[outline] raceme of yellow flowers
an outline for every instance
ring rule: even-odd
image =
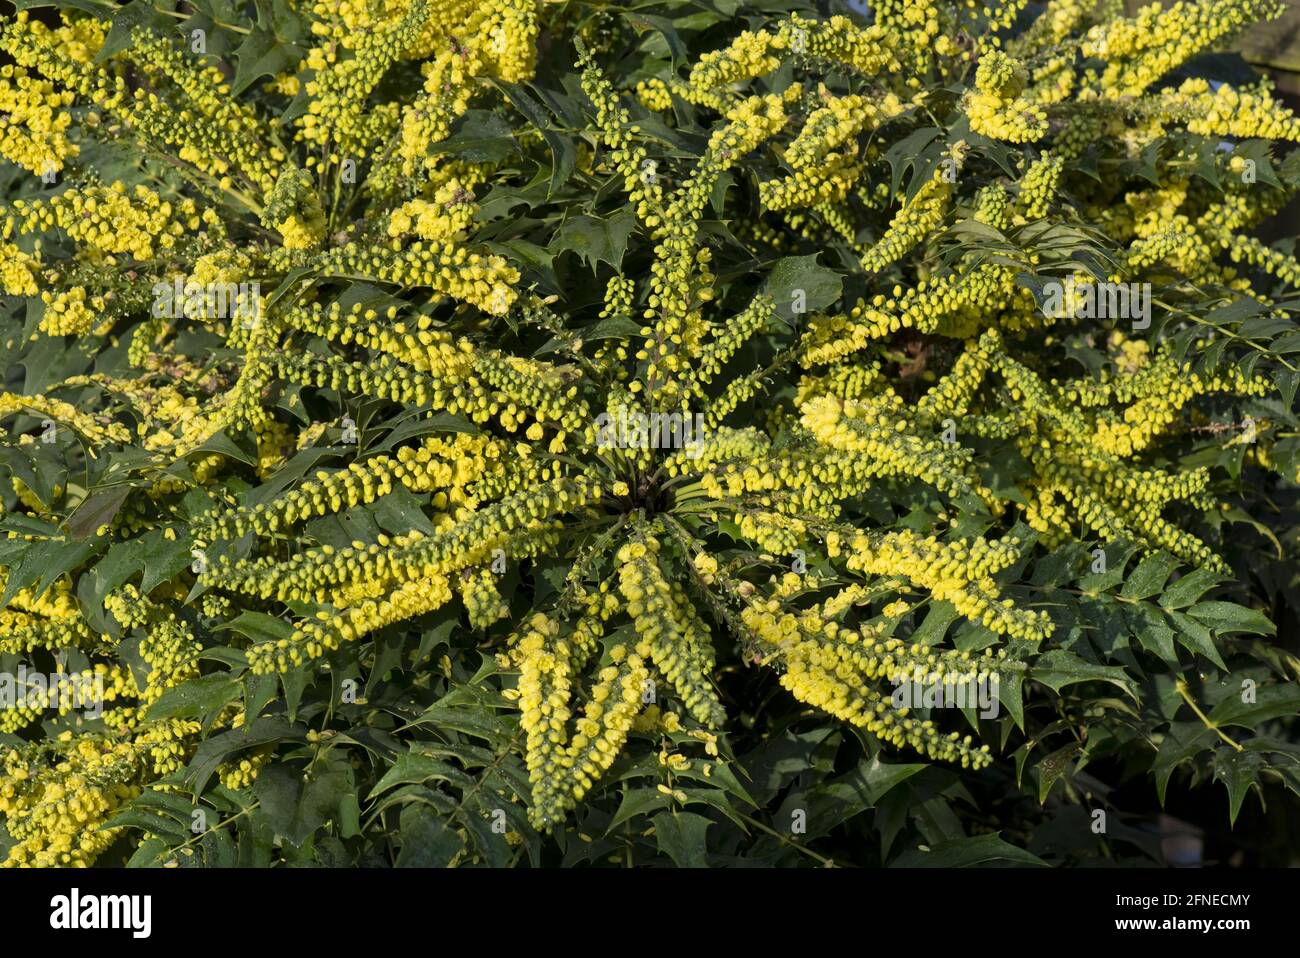
[[[290,620],[284,636],[242,649],[252,674],[323,668],[431,612],[463,606],[466,630],[492,636],[519,713],[536,827],[553,827],[598,784],[633,734],[681,721],[715,744],[728,719],[715,674],[720,642],[735,642],[777,673],[790,694],[892,745],[977,768],[995,760],[988,749],[890,701],[889,683],[918,674],[949,683],[1025,669],[1006,648],[1035,649],[1053,638],[1051,611],[1007,599],[1006,573],[1033,550],[1075,540],[1129,540],[1217,572],[1227,564],[1178,517],[1217,509],[1205,469],[1180,469],[1161,453],[1206,396],[1245,402],[1272,389],[1263,377],[1233,366],[1199,373],[1170,345],[1125,345],[1114,375],[1061,378],[1035,361],[1035,346],[1090,318],[1044,310],[1020,276],[1038,271],[1065,281],[1163,282],[1172,272],[1273,305],[1236,267],[1258,268],[1294,288],[1300,265],[1245,233],[1285,200],[1241,181],[1239,157],[1218,156],[1223,188],[1189,187],[1182,155],[1160,162],[1154,189],[1124,198],[1072,173],[1072,162],[1103,136],[1137,157],[1167,132],[1300,141],[1298,121],[1267,90],[1157,80],[1276,6],[1268,0],[1201,0],[1104,19],[1076,0],[1053,0],[1023,34],[1000,40],[1025,4],[881,2],[872,27],[847,18],[776,17],[683,66],[620,88],[592,36],[535,0],[322,0],[298,6],[313,38],[298,71],[237,95],[224,71],[146,25],[112,39],[104,21],[72,11],[54,28],[21,13],[0,30],[0,156],[32,174],[61,176],[59,188],[0,207],[0,286],[43,307],[31,337],[74,337],[87,352],[125,355],[127,373],[90,370],[28,394],[0,393],[0,414],[12,422],[50,421],[98,458],[117,448],[138,452],[149,480],[94,532],[109,544],[154,531],[193,546],[197,564],[150,588],[119,582],[104,601],[112,632],[91,625],[75,570],[15,593],[0,612],[0,649],[25,658],[73,646],[94,660],[113,707],[2,752],[0,796],[13,865],[90,864],[116,837],[98,827],[156,779],[185,766],[207,730],[191,720],[149,718],[149,706],[196,676],[210,622],[249,610]],[[443,146],[470,114],[508,115],[507,92],[533,77],[544,27],[553,57],[562,47],[585,98],[576,217],[619,190],[635,221],[644,273],[606,272],[590,316],[612,333],[591,339],[535,281],[517,246],[477,239],[496,187],[523,173],[498,159],[465,160]],[[781,286],[725,294],[711,243],[722,207],[763,261],[839,241],[862,295],[804,317]],[[357,423],[311,420],[300,396],[325,394],[395,405],[431,428],[247,498],[225,483],[232,476],[272,477],[294,455]],[[1014,535],[878,528],[856,505],[875,490],[913,485],[998,523],[1024,520]],[[991,637],[982,653],[908,643],[892,633],[925,603],[947,603]],[[310,522],[387,501],[421,503],[411,527],[343,545],[313,540]],[[522,617],[498,572],[541,557],[574,563],[559,592]],[[889,147],[932,121],[958,131],[917,162],[911,192],[894,187]],[[82,158],[96,140],[132,145],[150,176],[104,181]],[[252,287],[239,309],[159,309],[157,289]],[[1015,492],[992,483],[981,457],[991,441],[1016,449],[1028,476]],[[703,117],[697,156],[662,146],[679,101]],[[1108,271],[1089,273],[1060,244],[1090,220]],[[922,343],[936,366],[905,384],[891,374],[903,343]],[[228,789],[248,788],[273,755],[263,749],[219,770]],[[23,481],[18,511],[57,524],[61,507]],[[213,356],[187,355],[186,338],[201,327],[223,338]],[[339,299],[348,282],[391,292],[379,305]],[[1016,158],[1013,170],[985,174],[990,140]],[[220,437],[252,437],[257,462],[241,464]],[[528,351],[510,329],[544,330],[550,348]],[[212,727],[229,730],[254,717],[228,705]],[[955,248],[948,233],[976,228],[986,244]],[[129,640],[146,668],[124,669],[116,653]],[[6,732],[38,722],[31,708],[5,719]],[[656,700],[674,702],[671,719],[645,719]],[[277,116],[280,91],[296,93],[299,109]],[[751,212],[735,204],[739,182],[752,192]],[[520,144],[542,142],[521,123]]]

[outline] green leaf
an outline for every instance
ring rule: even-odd
[[[349,792],[342,796],[340,803],[340,836],[345,839],[356,837],[362,834],[360,820],[360,807],[358,798],[355,793]]]
[[[913,776],[925,770],[928,766],[922,763],[882,763],[877,755],[868,760],[860,763],[852,776],[855,782],[860,784],[870,805],[875,805],[894,788]]]
[[[1206,323],[1217,326],[1240,322],[1261,313],[1264,307],[1258,302],[1251,298],[1240,298],[1212,311],[1203,318]]]
[[[132,490],[131,486],[123,484],[96,490],[86,497],[67,521],[68,534],[74,539],[85,539],[95,534],[100,527],[111,523]]]
[[[750,791],[757,802],[766,803],[799,774],[812,770],[822,774],[829,774],[833,769],[833,755],[838,745],[838,737],[832,727],[823,726],[800,733],[787,730],[778,735],[770,736],[744,758],[743,766]]]
[[[187,769],[187,777],[197,794],[202,792],[218,766],[234,753],[280,741],[302,741],[305,737],[305,730],[296,729],[282,718],[259,718],[236,729],[216,735],[200,743]]]
[[[55,468],[49,459],[43,456],[30,454],[24,447],[8,446],[0,446],[0,464],[8,468],[13,477],[22,481],[33,492],[44,506],[52,506],[57,497],[56,492],[66,479],[66,469],[59,467]]]
[[[1168,782],[1175,768],[1202,752],[1213,747],[1216,737],[1213,731],[1198,723],[1173,723],[1170,727],[1160,745],[1151,768],[1154,777],[1160,804],[1164,805]]]
[[[775,263],[761,289],[762,294],[769,296],[777,306],[777,312],[781,319],[793,325],[803,316],[824,310],[841,298],[843,278],[840,273],[817,264],[818,253],[802,256],[785,257]]]
[[[413,438],[439,433],[456,432],[472,435],[478,434],[479,430],[473,423],[461,416],[448,413],[439,413],[434,415],[420,417],[402,422],[392,430],[382,443],[372,447],[370,451],[379,452],[392,450],[403,442]]]
[[[959,614],[951,602],[944,600],[935,600],[931,604],[922,623],[912,634],[910,641],[929,646],[941,643],[950,625],[959,618]]]
[[[999,685],[998,700],[1000,704],[1005,706],[1015,725],[1023,731],[1025,727],[1024,722],[1023,687],[1025,679],[1025,673],[1018,671],[1013,671],[1001,678]]]
[[[1175,632],[1164,615],[1146,603],[1125,607],[1124,612],[1133,633],[1144,648],[1158,656],[1161,660],[1173,666],[1177,666],[1177,654],[1174,641]]]
[[[510,847],[504,839],[504,835],[493,832],[491,824],[491,811],[483,809],[477,795],[473,804],[479,806],[480,814],[467,813],[460,816],[460,820],[472,837],[473,849],[483,860],[488,867],[501,868],[509,864],[511,856]]]
[[[594,341],[612,338],[622,339],[627,338],[640,337],[642,327],[630,318],[614,316],[597,322],[583,329],[580,335],[584,341]]]
[[[507,98],[542,135],[552,154],[553,161],[547,199],[554,197],[560,188],[572,175],[576,166],[577,148],[573,138],[559,132],[555,127],[545,109],[531,97],[522,85],[493,81]]]
[[[975,837],[965,837],[939,842],[928,850],[914,849],[904,852],[892,863],[890,867],[918,867],[951,868],[996,864],[1031,866],[1048,866],[1046,862],[1029,852],[1008,843],[994,833]]]
[[[1238,751],[1230,747],[1224,746],[1216,750],[1213,763],[1213,772],[1214,780],[1223,782],[1229,793],[1230,824],[1234,826],[1245,797],[1252,786],[1258,787],[1258,775],[1264,764],[1264,757],[1254,752]]]
[[[1268,140],[1258,139],[1251,139],[1234,145],[1232,153],[1237,156],[1254,161],[1256,180],[1278,189],[1284,189],[1283,185],[1275,173],[1270,153],[1271,144]]]
[[[187,535],[174,535],[168,538],[166,529],[156,528],[137,538],[113,544],[91,570],[93,581],[92,595],[99,604],[108,593],[117,589],[137,574],[141,575],[140,590],[146,595],[163,582],[171,580],[195,561],[192,552],[192,542]]]
[[[548,248],[558,256],[563,251],[574,251],[594,270],[598,262],[605,262],[616,270],[620,269],[629,239],[637,227],[635,215],[629,210],[622,210],[607,218],[584,215],[578,215],[565,219]]]
[[[1286,406],[1291,407],[1294,402],[1298,387],[1300,387],[1300,370],[1277,369],[1274,373],[1274,382]]]
[[[195,452],[195,456],[211,453],[218,453],[238,462],[253,466],[257,465],[257,454],[255,444],[244,446],[239,445],[223,430],[210,436]]]
[[[82,565],[103,544],[97,540],[75,541],[54,539],[28,544],[15,564],[10,567],[4,592],[0,599],[0,608],[5,607],[20,590],[30,587],[37,595],[41,594],[61,576]]]
[[[237,67],[232,86],[232,93],[239,95],[261,78],[282,73],[294,73],[306,51],[300,46],[259,25],[254,26],[233,54]]]
[[[1295,328],[1295,323],[1287,317],[1254,317],[1241,324],[1237,331],[1237,335],[1244,339],[1258,341],[1271,339],[1281,333]]]
[[[1252,689],[1254,702],[1242,701],[1247,689],[1242,689],[1241,694],[1232,694],[1218,703],[1210,713],[1210,721],[1217,726],[1235,725],[1253,729],[1263,722],[1278,718],[1291,717],[1300,714],[1300,686],[1290,684],[1281,686],[1266,686]]]
[[[228,673],[219,673],[193,679],[165,690],[159,699],[150,706],[146,714],[146,721],[154,721],[177,718],[199,718],[217,711],[243,694],[241,684]]]
[[[94,63],[103,63],[130,45],[132,32],[138,27],[143,27],[163,36],[169,36],[172,29],[172,21],[158,12],[156,8],[145,0],[131,0],[131,2],[117,9],[111,20],[111,26],[103,44],[94,59]]]
[[[713,824],[708,818],[689,812],[661,812],[652,818],[658,850],[668,856],[678,867],[699,868],[708,867],[706,853],[708,828]]]
[[[1170,610],[1167,614],[1177,630],[1176,635],[1178,642],[1191,651],[1208,659],[1226,671],[1227,667],[1222,658],[1215,644],[1213,634],[1200,622],[1179,611]]]
[[[311,278],[315,272],[315,267],[309,266],[299,266],[288,271],[276,286],[267,299],[267,306],[268,310],[299,286],[302,290],[309,288]]]
[[[1202,567],[1197,567],[1174,581],[1164,592],[1159,601],[1160,605],[1167,610],[1182,609],[1194,603],[1207,591],[1222,581],[1223,577]]]
[[[1056,649],[1037,656],[1028,671],[1028,677],[1045,685],[1058,692],[1063,688],[1073,684],[1097,680],[1109,682],[1132,694],[1132,681],[1123,668],[1104,666],[1091,663],[1068,651]]]
[[[661,34],[672,59],[674,68],[688,61],[688,51],[673,24],[673,20],[663,17],[649,15],[639,12],[633,13],[625,13],[624,15],[629,25],[641,35],[650,30],[654,30]]]
[[[464,787],[473,787],[473,779],[463,772],[447,763],[428,756],[412,752],[407,752],[399,755],[394,763],[369,793],[368,799],[372,799],[388,789],[403,784],[421,784],[430,780],[437,780]]]
[[[103,830],[114,828],[135,828],[160,836],[173,843],[181,843],[194,837],[190,830],[170,817],[138,808],[127,808],[112,817],[97,830]]]
[[[169,850],[167,843],[159,838],[151,838],[142,842],[127,862],[126,867],[131,868],[142,868],[153,867],[159,864],[164,856]]]
[[[1064,544],[1038,559],[1035,563],[1031,583],[1037,586],[1058,586],[1070,581],[1079,570],[1080,565],[1089,554],[1084,544],[1076,542]]]
[[[1210,601],[1198,604],[1188,609],[1187,614],[1218,633],[1245,632],[1262,635],[1276,635],[1276,626],[1261,612],[1234,603],[1223,601]]]
[[[238,48],[233,53],[237,66],[231,90],[237,96],[262,77],[295,72],[312,40],[304,22],[285,0],[256,0],[257,21]]]
[[[1144,599],[1159,593],[1170,575],[1179,564],[1179,560],[1164,552],[1157,552],[1144,558],[1127,578],[1120,595],[1129,599]]]
[[[457,832],[443,821],[429,807],[414,804],[404,807],[400,815],[398,836],[402,846],[396,861],[397,868],[444,868],[451,864],[464,850],[464,841]]]
[[[619,807],[604,834],[609,835],[619,826],[631,819],[670,807],[674,799],[655,788],[633,788],[625,792]]]
[[[244,675],[243,681],[244,710],[247,718],[255,718],[260,716],[263,711],[275,698],[278,688],[278,681],[275,675],[257,675],[250,672]]]
[[[27,10],[45,7],[54,7],[80,10],[94,14],[102,18],[107,13],[111,12],[114,8],[113,4],[107,0],[13,0],[16,10]]]
[[[1082,743],[1073,742],[1041,758],[1037,766],[1038,776],[1038,799],[1041,805],[1045,802],[1054,784],[1067,772],[1072,761],[1082,749]]]
[[[314,671],[308,666],[301,666],[277,673],[284,695],[286,710],[290,721],[296,721],[298,708],[304,693],[314,678]]]
[[[427,151],[434,155],[454,154],[461,161],[474,163],[499,163],[518,153],[519,147],[514,135],[514,127],[503,117],[488,111],[472,109],[467,111],[456,124],[452,135],[436,143],[428,144]]]
[[[891,195],[897,196],[905,171],[917,163],[923,151],[933,140],[942,135],[943,131],[935,127],[924,127],[913,131],[905,137],[891,145],[884,158],[891,168]]]
[[[271,764],[261,770],[253,785],[253,793],[263,814],[278,836],[299,847],[329,820],[337,815],[341,799],[350,789],[350,776],[337,768],[319,768],[305,781],[301,772],[290,766]]]
[[[213,19],[227,23],[235,23],[242,15],[242,3],[238,0],[191,0],[191,5]]]
[[[1084,591],[1099,593],[1107,591],[1124,581],[1124,570],[1130,558],[1137,548],[1133,543],[1117,540],[1106,544],[1102,547],[1105,560],[1105,571],[1097,573],[1090,572],[1079,579],[1078,584]],[[1090,557],[1088,568],[1091,570],[1093,561]]]
[[[258,643],[279,641],[290,638],[294,632],[293,626],[283,619],[260,612],[243,611],[236,618],[214,627],[213,631],[232,631]]]

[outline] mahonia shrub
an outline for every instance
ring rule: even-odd
[[[0,276],[5,367],[0,662],[9,697],[0,716],[0,856],[7,865],[932,863],[1145,860],[1154,802],[1213,791],[1213,830],[1300,793],[1300,661],[1276,625],[1295,626],[1299,268],[1289,240],[1270,247],[1252,234],[1300,189],[1300,122],[1239,59],[1216,54],[1243,26],[1278,14],[1273,0],[1184,0],[1126,15],[1118,3],[880,1],[869,16],[797,0],[617,4],[523,0],[198,0],[25,2],[0,27]]]

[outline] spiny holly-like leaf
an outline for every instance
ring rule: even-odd
[[[788,323],[797,323],[808,314],[827,309],[840,298],[843,280],[840,274],[833,270],[819,265],[817,253],[804,256],[784,257],[773,265],[762,288],[763,294],[771,298],[777,307],[778,315]]]
[[[565,220],[558,231],[550,246],[551,251],[557,254],[564,251],[573,251],[594,270],[598,262],[604,262],[616,269],[620,268],[629,240],[637,228],[635,217],[625,210],[608,217],[578,215]]]
[[[995,833],[981,836],[958,838],[940,842],[930,848],[910,850],[901,855],[891,863],[891,867],[908,868],[920,867],[941,868],[956,868],[977,866],[1000,862],[1020,866],[1046,866],[1046,862],[1034,855],[1007,842]]]

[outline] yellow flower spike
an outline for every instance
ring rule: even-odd
[[[1108,63],[1098,82],[1101,95],[1111,99],[1135,96],[1144,92],[1151,84],[1196,54],[1256,21],[1279,16],[1284,6],[1272,0],[1180,0],[1167,7],[1154,3],[1141,7],[1132,18],[1118,18],[1094,26],[1089,30],[1081,47],[1083,55],[1104,58]]]
[[[1000,51],[993,50],[983,55],[976,73],[974,90],[967,95],[965,106],[972,130],[990,138],[1015,143],[1036,142],[1047,133],[1047,117],[1042,109],[1021,96],[1028,78],[1027,72],[1022,64]]]

